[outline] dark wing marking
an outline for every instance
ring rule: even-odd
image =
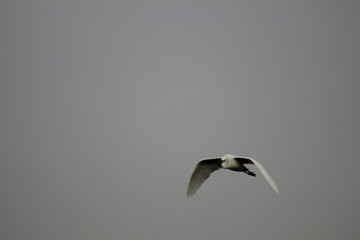
[[[234,159],[240,163],[243,164],[254,164],[254,163],[251,159],[242,157],[235,157]]]
[[[209,159],[204,159],[199,161],[194,170],[190,179],[187,192],[187,197],[190,197],[194,195],[201,186],[206,179],[215,171],[221,168],[221,158],[213,158]]]

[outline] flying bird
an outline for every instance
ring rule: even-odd
[[[220,158],[209,158],[200,160],[196,166],[192,174],[188,187],[187,193],[187,197],[191,197],[196,193],[203,183],[213,172],[218,170],[222,168],[227,169],[234,171],[243,172],[251,176],[255,177],[256,175],[255,173],[250,171],[244,164],[254,164],[260,171],[273,189],[278,195],[280,195],[276,184],[269,174],[265,169],[259,162],[255,160],[250,158],[237,156],[227,154]]]

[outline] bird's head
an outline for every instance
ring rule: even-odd
[[[227,154],[225,155],[221,158],[223,162],[224,161],[231,159],[233,156],[233,155]]]
[[[221,166],[224,168],[228,168],[231,163],[231,160],[233,156],[229,154],[224,155],[221,159]]]

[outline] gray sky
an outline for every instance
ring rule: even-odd
[[[359,2],[355,1],[287,1],[264,0],[232,1],[194,0],[188,1],[152,0],[104,1],[19,1],[2,1],[0,9],[0,75],[0,121],[1,131],[0,158],[0,238],[5,240],[20,239],[42,240],[115,239],[177,240],[192,239],[300,239],[358,239],[360,217],[360,152],[360,66]],[[221,156],[227,153],[252,157],[262,163],[276,181],[281,195],[277,196],[262,176],[253,178],[241,173],[220,170],[211,176],[193,198],[185,198],[188,180],[198,159]]]

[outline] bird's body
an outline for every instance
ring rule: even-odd
[[[253,159],[245,157],[241,157],[227,154],[220,158],[212,158],[204,159],[200,160],[196,166],[189,183],[187,194],[188,197],[193,196],[200,187],[205,180],[209,177],[211,173],[222,168],[227,169],[234,171],[243,172],[255,178],[256,174],[250,171],[244,164],[253,164],[258,167],[260,171],[264,176],[270,185],[279,196],[279,191],[274,181],[265,169],[260,163]]]

